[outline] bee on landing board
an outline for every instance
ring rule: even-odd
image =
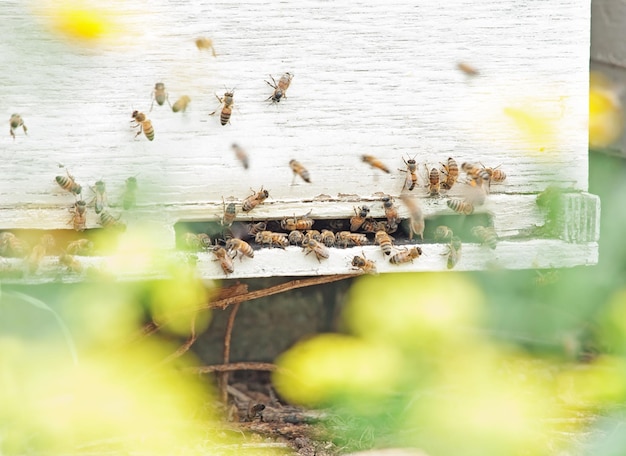
[[[336,236],[334,232],[327,229],[323,229],[321,232],[321,240],[323,244],[327,247],[334,247],[336,242]]]
[[[449,242],[451,241],[453,236],[453,232],[449,227],[442,225],[440,225],[435,229],[434,234],[434,240],[437,242],[441,241],[445,242]]]
[[[439,170],[433,167],[428,174],[429,178],[429,182],[428,186],[429,196],[436,197],[440,195],[440,174]],[[428,172],[426,165],[425,166]]]
[[[212,250],[215,257],[214,261],[219,261],[221,267],[225,275],[227,275],[234,272],[234,265],[231,257],[227,250],[220,246],[214,246]]]
[[[310,230],[315,221],[309,217],[312,211],[312,210],[305,215],[301,217],[286,218],[281,221],[280,225],[282,229],[287,231],[298,230]]]
[[[441,182],[441,188],[444,190],[449,190],[453,187],[456,182],[458,178],[459,172],[459,168],[457,162],[451,157],[449,157],[446,164],[441,163],[442,167],[440,171],[446,177]]]
[[[211,240],[209,236],[205,233],[197,233],[186,232],[183,236],[183,241],[186,249],[192,251],[197,252],[202,251],[211,247]]]
[[[350,218],[350,231],[357,231],[363,224],[368,216],[370,209],[368,206],[364,205],[357,208],[353,208],[356,215]]]
[[[422,253],[421,247],[415,246],[410,249],[405,248],[397,253],[390,257],[389,262],[397,265],[406,263],[411,262],[415,259],[419,258]]]
[[[269,197],[269,192],[262,187],[257,193],[252,190],[253,194],[249,196],[243,201],[242,206],[242,210],[245,212],[249,212],[260,204]]]
[[[489,182],[492,183],[499,183],[503,182],[506,178],[507,177],[505,172],[499,169],[498,168],[502,165],[498,165],[496,168],[485,167],[481,164],[483,166],[483,170],[489,175]]]
[[[115,229],[121,231],[126,231],[126,225],[120,221],[120,217],[116,217],[112,216],[109,212],[103,210],[99,215],[99,223],[103,228],[108,229]]]
[[[373,167],[381,170],[386,173],[390,173],[390,171],[388,167],[381,161],[375,157],[371,155],[362,155],[362,161],[369,164],[369,165]]]
[[[417,171],[417,164],[414,155],[414,157],[407,160],[403,159],[403,160],[406,165],[406,170],[400,170],[406,172],[406,178],[402,190],[407,189],[411,191],[414,189],[418,182]]]
[[[136,133],[135,138],[143,132],[149,141],[153,141],[154,137],[154,129],[150,120],[148,120],[145,114],[135,110],[132,114],[132,118],[131,122],[135,122],[135,125],[132,125],[133,128],[139,128],[139,131]]]
[[[226,248],[229,252],[235,256],[239,254],[240,261],[245,256],[250,258],[254,258],[254,252],[251,246],[246,242],[240,239],[235,238],[231,238],[226,241]]]
[[[241,162],[244,168],[244,169],[248,169],[249,165],[249,159],[247,154],[245,150],[237,144],[233,143],[231,147],[235,153],[236,158]]]
[[[22,118],[19,114],[15,113],[11,115],[10,122],[10,134],[13,138],[14,141],[15,139],[15,134],[14,132],[17,128],[22,127],[24,134],[27,134],[27,130],[28,130]]]
[[[169,95],[165,88],[165,84],[161,82],[157,82],[152,92],[152,101],[149,113],[153,108],[154,101],[156,101],[159,106],[163,105],[166,100],[168,104],[171,108],[172,107],[169,99]]]
[[[301,244],[304,239],[304,235],[301,231],[297,230],[293,230],[289,232],[288,238],[289,244],[293,245],[297,245]]]
[[[187,107],[191,100],[189,96],[186,95],[182,95],[172,106],[172,111],[176,113],[180,111],[185,112],[187,108]]]
[[[86,229],[86,202],[82,200],[78,200],[73,207],[68,210],[72,213],[71,220],[67,223],[73,225],[74,230],[81,232]]]
[[[480,74],[478,70],[476,68],[469,64],[465,62],[458,62],[457,65],[457,69],[462,72],[466,75],[471,77],[476,76]]]
[[[394,232],[401,220],[399,216],[397,207],[394,205],[393,198],[387,196],[382,198],[385,215],[387,219],[387,223],[389,228],[387,231],[393,230]]]
[[[100,180],[95,182],[95,186],[90,189],[96,194],[93,200],[96,214],[99,214],[108,204],[106,192],[106,185],[104,181]]]
[[[259,233],[266,230],[266,226],[267,226],[266,222],[259,222],[255,223],[251,223],[247,225],[247,230],[249,235],[253,237],[254,237]]]
[[[482,187],[486,183],[489,181],[490,177],[489,173],[481,166],[472,163],[464,162],[461,166],[462,170],[467,174],[467,176],[470,181],[470,185],[474,185],[478,187]]]
[[[306,255],[312,252],[320,263],[322,259],[329,259],[329,250],[325,245],[318,241],[314,239],[305,237],[302,243]]]
[[[353,233],[349,231],[341,231],[336,234],[336,243],[338,246],[342,246],[346,248],[350,245],[357,245],[359,246],[367,244],[367,238],[365,234],[361,233]]]
[[[446,202],[449,208],[458,213],[465,215],[470,215],[474,212],[474,208],[473,204],[467,201],[459,199],[450,199]]]
[[[266,245],[269,247],[275,245],[283,249],[285,249],[289,244],[288,237],[286,233],[278,233],[265,230],[267,231],[262,231],[256,234],[255,238],[255,242],[264,246]]]
[[[365,257],[364,253],[362,257],[357,255],[353,257],[351,264],[355,270],[360,270],[364,273],[371,274],[377,274],[376,264],[373,260],[369,260]]]
[[[299,162],[294,159],[289,161],[289,165],[293,171],[293,175],[292,186],[295,182],[296,176],[300,176],[306,183],[311,183],[309,171]]]
[[[230,202],[227,206],[223,197],[222,196],[223,202],[223,214],[221,218],[220,223],[223,227],[230,227],[233,223],[236,217],[236,206],[234,202]],[[249,233],[252,235],[254,233]]]
[[[417,198],[413,196],[409,196],[405,191],[400,196],[403,202],[409,211],[410,216],[409,221],[410,237],[411,241],[415,235],[419,235],[423,241],[423,234],[425,226],[424,216]]]
[[[209,115],[214,115],[220,109],[220,122],[222,126],[223,126],[230,122],[232,111],[234,104],[234,90],[226,91],[223,98],[219,97],[216,93],[215,95],[221,105],[214,111]]]
[[[392,241],[395,239],[385,231],[380,229],[375,235],[375,240],[376,244],[380,245],[382,252],[386,255],[390,255],[392,251],[393,246]]]
[[[453,236],[450,241],[448,245],[448,252],[443,254],[448,256],[446,261],[447,269],[453,269],[460,260],[461,258],[461,253],[462,245],[461,240],[457,236]]]
[[[486,245],[492,250],[496,248],[498,239],[497,235],[493,227],[476,226],[471,229],[472,234],[480,241],[481,245]]]
[[[58,185],[63,189],[75,195],[79,195],[82,190],[81,186],[75,182],[74,177],[70,174],[68,170],[66,170],[68,176],[57,175],[55,179]]]
[[[203,50],[210,50],[212,54],[213,57],[217,57],[215,50],[213,46],[213,43],[211,39],[204,37],[200,37],[195,40],[195,43],[198,49],[202,51]]]
[[[268,85],[274,89],[274,92],[265,100],[271,100],[272,103],[278,103],[282,98],[286,98],[286,92],[294,76],[288,72],[283,74],[277,84],[274,78],[270,75],[271,80],[272,78],[272,83],[265,81]]]
[[[133,176],[130,177],[125,180],[125,189],[122,198],[123,207],[126,211],[136,206],[137,179]]]

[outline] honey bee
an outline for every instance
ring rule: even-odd
[[[219,261],[221,267],[224,273],[227,275],[234,272],[234,265],[231,257],[227,250],[220,246],[214,246],[212,250],[213,253],[216,258],[212,261]]]
[[[224,199],[222,196],[223,202],[223,214],[220,223],[222,226],[229,227],[232,225],[236,217],[236,206],[234,202],[230,202],[227,207]],[[251,236],[257,233],[250,232]],[[265,224],[263,224],[263,229],[265,229]]]
[[[6,257],[13,257],[22,258],[26,256],[28,252],[29,248],[28,244],[14,234],[9,232],[0,233],[0,255]]]
[[[102,180],[98,180],[95,184],[95,188],[92,188],[92,190],[95,194],[94,202],[96,214],[99,214],[108,204],[106,192],[106,185]]]
[[[361,226],[360,229],[365,232],[370,233],[374,233],[381,229],[385,229],[381,225],[381,223],[370,217],[367,217]]]
[[[291,230],[288,236],[288,240],[291,245],[296,245],[301,244],[304,238],[304,234],[300,231],[296,230]]]
[[[11,115],[10,122],[10,134],[13,138],[15,141],[15,135],[14,131],[21,126],[22,127],[25,134],[27,134],[27,128],[23,121],[22,117],[19,114],[15,113]]]
[[[478,186],[482,186],[484,182],[488,182],[490,178],[489,174],[483,167],[473,164],[465,162],[460,166],[465,172],[470,180],[474,182]]]
[[[115,218],[108,212],[103,210],[99,215],[99,222],[102,227],[108,229],[116,229],[120,231],[126,231],[126,225],[122,222],[118,221],[120,217]]]
[[[302,245],[307,255],[312,252],[313,252],[319,263],[321,259],[329,259],[329,253],[328,249],[325,245],[318,241],[314,239],[305,237],[302,243]]]
[[[479,71],[471,65],[465,62],[461,62],[457,63],[457,69],[459,70],[468,76],[475,76],[479,75]]]
[[[460,260],[461,256],[461,251],[462,245],[461,240],[455,236],[451,238],[449,245],[448,246],[447,259],[446,265],[447,263],[447,269],[453,269]]]
[[[72,217],[68,224],[72,224],[75,231],[83,232],[86,228],[86,202],[82,200],[78,200],[70,210]]]
[[[91,253],[93,250],[93,243],[87,239],[83,238],[84,239],[79,239],[71,242],[67,245],[66,252],[71,255],[85,255]]]
[[[234,90],[226,91],[223,98],[219,97],[216,93],[215,97],[219,100],[220,106],[214,111],[209,115],[214,115],[221,107],[220,118],[220,122],[222,126],[223,126],[229,123],[232,112],[232,109],[234,105]]]
[[[81,263],[73,256],[66,253],[59,256],[59,263],[65,266],[71,272],[79,274],[83,272],[83,267]]]
[[[253,194],[249,196],[243,201],[242,208],[243,212],[248,212],[255,208],[259,204],[263,203],[263,201],[269,197],[269,192],[262,187],[258,192],[253,192]]]
[[[454,211],[461,214],[468,215],[472,214],[474,212],[474,208],[473,204],[467,201],[459,199],[448,199],[447,202],[448,207]]]
[[[382,252],[386,255],[390,255],[392,250],[393,246],[392,242],[394,238],[385,231],[381,230],[375,233],[375,240],[376,244],[380,245]]]
[[[302,217],[296,217],[283,219],[280,224],[281,228],[286,231],[299,230],[310,230],[314,224],[314,220],[308,217],[312,211],[310,211]]]
[[[75,182],[74,177],[66,170],[68,176],[57,175],[55,179],[58,185],[63,189],[67,191],[76,195],[80,194],[82,190],[81,186]]]
[[[341,231],[336,234],[336,244],[342,246],[346,248],[350,245],[356,245],[360,246],[366,244],[367,244],[367,238],[365,234],[359,233],[353,233],[349,231]]]
[[[251,422],[257,417],[259,417],[259,419],[262,423],[264,421],[263,416],[263,411],[267,407],[263,404],[258,403],[256,404],[251,401],[248,406],[248,407],[244,421]]]
[[[425,227],[425,223],[423,213],[419,204],[417,198],[409,196],[407,193],[402,193],[401,198],[406,207],[408,208],[410,216],[409,221],[410,237],[411,241],[415,235],[419,235],[423,241],[423,234]]]
[[[283,97],[287,98],[286,97],[286,92],[289,87],[294,75],[288,72],[287,72],[283,74],[279,80],[278,84],[278,88],[282,90],[283,92]]]
[[[182,95],[172,106],[172,111],[176,113],[180,111],[185,112],[187,108],[187,107],[191,100],[189,96],[186,95]]]
[[[244,168],[244,169],[248,169],[249,165],[249,159],[247,154],[245,150],[237,144],[233,143],[231,147],[235,153],[236,158],[241,162]]]
[[[322,241],[322,237],[321,233],[317,230],[314,230],[310,229],[305,231],[305,238],[312,239],[316,240],[316,241],[320,242]]]
[[[311,183],[309,171],[299,162],[292,158],[289,163],[289,164],[293,172],[293,176],[292,185],[294,185],[296,176],[300,176],[306,183]]]
[[[397,206],[395,206],[392,198],[387,196],[382,198],[383,203],[383,207],[389,228],[397,228],[397,226],[401,220],[398,214]]]
[[[356,208],[353,208],[356,215],[350,218],[350,231],[356,231],[362,226],[366,219],[370,211],[369,207],[365,205],[358,207],[358,211]]]
[[[266,245],[270,247],[273,245],[279,246],[280,248],[284,249],[290,244],[286,233],[278,233],[270,231],[262,231],[257,233],[255,237],[255,242],[262,245]]]
[[[321,240],[323,244],[327,247],[334,247],[336,241],[336,237],[334,232],[330,231],[331,230],[324,229],[321,233]]]
[[[428,186],[429,190],[429,196],[433,197],[435,196],[439,196],[440,192],[440,175],[439,170],[433,167],[430,171],[429,176],[429,182]]]
[[[377,274],[377,271],[375,262],[366,258],[364,254],[361,256],[357,256],[359,255],[354,256],[351,263],[354,269],[360,270],[368,274]]]
[[[445,175],[445,179],[441,181],[441,188],[444,190],[449,190],[453,187],[456,182],[458,178],[459,170],[457,162],[450,156],[447,160],[447,164],[442,163],[441,173]]]
[[[381,170],[386,173],[390,173],[390,172],[389,168],[380,161],[380,160],[373,156],[369,155],[362,155],[362,161],[369,164],[369,165],[373,167]]]
[[[492,182],[499,183],[503,182],[506,178],[507,177],[505,172],[497,168],[502,165],[499,165],[494,168],[486,167],[485,168],[483,164],[483,169],[489,176],[489,180],[490,184]]]
[[[397,253],[390,257],[389,262],[397,265],[406,263],[410,262],[412,263],[414,259],[416,259],[420,257],[422,253],[422,248],[415,246],[410,249],[405,248]]]
[[[235,254],[236,257],[238,251],[240,260],[245,256],[252,258],[254,257],[254,252],[251,246],[246,242],[240,239],[232,238],[226,241],[226,249],[230,252]]]
[[[262,231],[266,231],[266,225],[268,225],[264,222],[259,222],[255,223],[252,223],[247,225],[247,230],[249,235],[254,237],[255,236]]]
[[[451,241],[453,236],[453,232],[449,227],[442,225],[440,225],[435,229],[434,234],[434,240],[437,242],[442,241],[447,242]]]
[[[132,176],[127,178],[125,182],[126,186],[122,197],[123,207],[126,211],[136,206],[136,201],[137,181],[136,177]]]
[[[148,140],[151,141],[154,139],[154,130],[151,121],[147,119],[144,113],[135,110],[132,114],[132,118],[131,122],[135,122],[135,125],[132,125],[133,128],[139,128],[139,131],[136,133],[135,138],[143,132]]]
[[[195,40],[196,47],[200,50],[210,50],[213,56],[213,57],[217,57],[215,50],[213,46],[213,43],[211,39],[204,37],[200,37]]]
[[[476,226],[471,229],[472,234],[480,241],[481,245],[486,245],[492,250],[496,248],[498,239],[495,231],[493,227]]]
[[[406,179],[404,184],[403,189],[408,188],[409,191],[412,191],[418,183],[417,172],[417,164],[414,157],[407,160],[406,161],[403,156],[403,160],[407,167],[405,171],[406,171]]]
[[[211,246],[211,240],[209,236],[205,233],[197,233],[186,232],[183,236],[184,246],[189,250],[197,252],[202,250],[207,249]]]
[[[159,106],[163,105],[166,100],[171,108],[171,104],[169,101],[169,95],[165,88],[165,84],[161,82],[157,82],[152,92],[152,101],[150,111],[151,112],[153,108],[154,101],[156,101]]]
[[[287,72],[283,74],[277,84],[274,78],[270,75],[271,80],[272,78],[272,83],[265,81],[268,85],[274,89],[274,92],[265,100],[270,100],[274,103],[278,103],[282,98],[286,98],[286,92],[291,82],[293,75]]]
[[[55,246],[55,241],[51,234],[43,235],[39,243],[33,247],[26,261],[30,272],[33,273],[38,269],[41,262],[45,255],[49,253],[51,248]]]

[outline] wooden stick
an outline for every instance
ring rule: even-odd
[[[233,326],[235,318],[241,303],[237,302],[231,310],[228,320],[224,340],[223,362],[225,365],[229,363],[230,355],[230,346]],[[229,379],[229,371],[222,371],[219,379],[220,389],[220,396],[223,404],[227,404],[228,396],[227,388]]]
[[[201,366],[187,367],[183,369],[183,372],[200,374],[218,372],[226,372],[242,370],[274,371],[280,369],[277,365],[272,363],[256,362],[236,362],[238,363],[221,364],[215,365]]]

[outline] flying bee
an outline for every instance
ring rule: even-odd
[[[378,159],[375,157],[371,155],[366,155],[366,154],[361,157],[363,162],[367,163],[371,166],[375,168],[379,169],[386,173],[390,173],[390,172],[389,168]]]
[[[79,239],[71,242],[67,245],[66,252],[71,255],[83,255],[90,254],[93,250],[93,243],[87,239],[83,238],[84,239]]]
[[[188,95],[182,95],[172,106],[172,111],[176,113],[180,111],[185,112],[189,103],[190,103],[191,99]]]
[[[72,217],[68,224],[72,224],[75,231],[83,232],[86,228],[86,202],[82,200],[78,200],[70,210]]]
[[[15,141],[15,135],[14,131],[21,126],[25,134],[27,134],[27,128],[23,121],[22,117],[19,114],[15,113],[11,115],[10,122],[10,134],[13,138]]]
[[[221,267],[224,273],[227,275],[234,272],[234,265],[231,257],[227,250],[220,246],[214,246],[212,250],[213,253],[216,258],[212,261],[219,261]]]
[[[236,158],[241,162],[244,168],[244,169],[248,169],[249,165],[249,159],[247,154],[245,150],[237,144],[233,143],[231,147],[235,153]]]
[[[398,210],[393,201],[391,197],[387,196],[382,198],[384,211],[386,216],[388,225],[390,228],[397,227],[401,220],[398,214]]]
[[[79,274],[83,271],[83,267],[81,263],[72,255],[66,253],[59,256],[59,263],[66,267],[69,271],[75,273]]]
[[[136,206],[137,179],[133,176],[130,177],[125,180],[125,189],[122,198],[123,207],[126,211]]]
[[[442,225],[440,225],[435,229],[434,234],[434,240],[438,242],[441,241],[447,242],[451,241],[453,236],[453,232],[449,227]]]
[[[390,255],[393,247],[392,241],[395,239],[385,231],[381,230],[376,233],[375,238],[375,243],[380,245],[382,252],[386,255]]]
[[[79,195],[82,191],[82,187],[76,183],[73,176],[66,170],[68,176],[57,175],[55,179],[58,185],[63,189],[75,195]]]
[[[242,205],[242,209],[245,213],[250,211],[260,204],[269,197],[269,192],[262,187],[258,192],[253,192],[253,194],[249,196],[243,201]]]
[[[417,170],[417,164],[414,157],[407,160],[406,161],[403,156],[403,160],[406,165],[406,173],[406,177],[403,189],[408,188],[409,191],[412,191],[418,183]]]
[[[327,247],[322,243],[314,239],[305,237],[302,243],[303,248],[306,252],[305,255],[307,255],[312,252],[313,252],[319,263],[321,259],[329,259],[329,252]]]
[[[283,219],[280,223],[281,228],[286,231],[299,230],[310,230],[315,221],[308,217],[312,211],[310,211],[302,217],[296,217]]]
[[[254,237],[255,236],[259,233],[266,230],[267,223],[263,222],[258,222],[256,223],[252,223],[247,225],[247,230],[249,235]]]
[[[95,195],[94,199],[95,211],[98,215],[108,204],[106,192],[106,186],[104,181],[98,180],[95,184],[95,188],[91,188]]]
[[[290,232],[288,236],[288,240],[291,245],[296,245],[301,244],[304,239],[304,235],[301,231],[295,230],[290,231]]]
[[[99,216],[99,222],[102,227],[106,229],[116,229],[120,231],[126,231],[126,225],[122,222],[118,221],[120,217],[114,217],[108,212],[103,210]]]
[[[492,250],[496,248],[498,239],[495,231],[493,227],[476,226],[471,229],[472,234],[480,241],[481,245],[486,245]]]
[[[465,62],[461,62],[457,63],[457,69],[459,70],[468,76],[475,76],[479,75],[479,71],[471,65]]]
[[[131,122],[135,122],[135,125],[132,125],[133,128],[139,128],[138,132],[136,133],[135,138],[143,132],[148,140],[151,141],[155,138],[154,129],[150,120],[148,120],[145,114],[135,110],[132,114],[132,118]]]
[[[441,181],[441,188],[444,190],[450,190],[456,182],[459,174],[459,170],[457,162],[450,156],[447,160],[447,164],[441,163],[442,167],[440,172],[445,175],[445,179]]]
[[[251,246],[246,242],[240,239],[235,238],[231,238],[226,241],[226,248],[229,252],[237,254],[238,251],[240,260],[245,256],[252,258],[254,257],[254,252]]]
[[[335,233],[329,230],[325,229],[321,231],[321,235],[322,243],[327,247],[334,247],[336,241],[336,237]]]
[[[280,248],[284,249],[290,244],[286,233],[278,233],[270,231],[262,231],[257,233],[255,237],[255,242],[262,245],[266,245],[270,247],[273,245],[279,246]]]
[[[220,224],[225,227],[230,227],[233,223],[236,217],[236,206],[234,202],[230,202],[227,206],[223,197],[222,196],[223,202],[223,214],[221,219]],[[265,224],[263,224],[263,229],[265,229]],[[249,234],[253,235],[256,233],[251,233]]]
[[[448,199],[447,202],[448,207],[454,211],[461,214],[465,215],[469,215],[474,212],[474,208],[473,204],[467,201],[460,199]]]
[[[414,259],[416,259],[420,257],[422,253],[422,249],[418,246],[415,246],[410,249],[405,248],[397,253],[390,257],[389,262],[397,265],[406,263],[410,262],[412,263]]]
[[[368,274],[377,274],[377,271],[375,262],[366,258],[364,253],[362,257],[357,255],[353,257],[351,264],[353,267],[353,269],[360,270]]]
[[[439,196],[440,192],[440,171],[433,167],[428,174],[429,178],[429,182],[428,186],[429,190],[429,196],[434,197]]]
[[[217,56],[211,39],[204,37],[200,37],[195,40],[195,43],[198,49],[202,51],[203,50],[210,50],[214,58],[215,57]]]
[[[184,245],[188,250],[197,252],[202,250],[207,249],[212,246],[210,237],[205,233],[197,233],[186,232],[183,236],[183,241]]]
[[[365,234],[361,233],[353,233],[349,231],[341,231],[336,234],[336,244],[342,246],[346,248],[350,245],[356,245],[360,246],[366,244],[367,244],[367,238]]]
[[[416,197],[409,196],[407,193],[402,193],[400,196],[403,202],[409,211],[410,216],[409,221],[410,237],[411,241],[415,235],[419,235],[423,241],[423,234],[425,227],[425,223],[423,213]]]
[[[455,236],[451,238],[450,242],[447,247],[448,247],[448,252],[443,255],[447,255],[447,262],[446,260],[447,269],[453,269],[460,260],[461,256],[461,251],[462,245],[461,240]]]
[[[482,167],[475,164],[464,162],[461,166],[462,170],[466,173],[468,178],[472,181],[478,186],[482,186],[484,183],[489,181],[490,177],[489,173]]]
[[[161,82],[157,82],[152,92],[152,101],[150,111],[152,111],[154,102],[155,100],[159,106],[163,105],[166,100],[171,108],[171,104],[169,101],[169,95],[165,88],[165,84]]]
[[[0,255],[6,257],[13,257],[22,258],[26,256],[28,252],[29,248],[28,244],[14,234],[9,232],[0,233]]]
[[[293,172],[293,178],[291,186],[295,183],[296,176],[300,176],[306,183],[311,183],[309,171],[299,162],[293,159],[288,162]]]
[[[364,205],[357,208],[353,208],[356,215],[350,218],[350,231],[356,231],[362,226],[366,219],[370,211],[370,207]]]
[[[483,164],[483,169],[489,176],[489,182],[499,183],[503,182],[506,178],[507,177],[505,172],[499,169],[498,168],[502,165],[498,165],[498,166],[494,168],[486,167],[485,168]]]
[[[219,100],[220,106],[214,111],[209,115],[214,115],[221,107],[220,116],[220,122],[222,126],[223,126],[229,123],[232,112],[232,109],[234,105],[234,90],[224,92],[224,97],[222,98],[215,94],[216,98]]]
[[[313,239],[319,242],[322,242],[322,236],[320,232],[321,231],[315,230],[310,229],[305,231],[305,238],[309,239]]]
[[[39,243],[33,247],[26,261],[30,272],[33,273],[38,269],[41,262],[45,255],[50,253],[50,250],[54,247],[55,243],[54,239],[51,234],[43,235]]]

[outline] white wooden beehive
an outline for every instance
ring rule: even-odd
[[[380,196],[394,195],[404,218],[409,214],[397,198],[405,181],[403,158],[414,157],[419,164],[420,184],[412,193],[420,196],[427,226],[443,215],[453,215],[445,200],[463,193],[459,183],[447,196],[430,199],[424,186],[424,164],[431,168],[453,156],[457,162],[480,162],[507,172],[506,182],[492,185],[487,202],[476,211],[490,216],[500,240],[494,251],[466,239],[456,270],[574,266],[598,262],[599,199],[587,193],[587,115],[589,2],[583,0],[470,2],[463,1],[329,2],[320,1],[180,2],[159,0],[116,4],[122,38],[95,48],[60,42],[14,2],[0,4],[0,16],[14,31],[0,43],[4,111],[7,121],[14,111],[21,114],[28,128],[27,137],[19,128],[14,141],[8,133],[1,137],[0,229],[18,234],[23,230],[71,230],[69,209],[76,199],[57,185],[54,176],[66,173],[58,167],[61,162],[84,188],[83,199],[93,198],[89,189],[98,179],[106,182],[111,213],[127,224],[127,239],[147,238],[165,256],[178,257],[175,227],[180,222],[217,222],[223,213],[222,199],[238,202],[238,222],[276,220],[310,212],[314,220],[349,219],[358,205],[369,204],[375,217],[384,217]],[[446,246],[425,238],[420,259],[401,266],[391,265],[376,245],[331,250],[329,259],[320,262],[297,247],[256,250],[254,259],[237,260],[230,278],[354,273],[349,260],[359,253],[377,262],[379,272],[446,270]],[[567,188],[560,232],[550,238],[537,237],[532,227],[545,224],[545,213],[536,205],[536,196],[551,184]],[[51,254],[35,272],[4,281],[80,280],[84,275],[67,272]],[[171,102],[186,94],[192,99],[186,113],[175,113],[165,104],[149,111],[154,83],[164,82]],[[265,100],[273,91],[264,81],[288,71],[295,75],[285,100],[273,104]],[[218,115],[210,116],[226,89],[234,89],[235,108],[229,124],[221,126]],[[144,111],[154,126],[155,139],[151,142],[130,127],[132,110]],[[196,267],[203,278],[225,277],[211,253],[199,253]],[[122,269],[118,278],[160,277],[167,273],[152,263]],[[124,212],[120,203],[126,178],[138,177],[137,208]],[[271,196],[250,213],[240,212],[241,201],[263,186]],[[293,186],[289,160],[298,160],[310,170],[312,184],[296,179]],[[361,162],[362,154],[375,155],[393,170],[387,175]],[[250,167],[246,171],[231,150],[231,143],[239,143],[250,155]],[[194,40],[202,36],[212,38],[218,57],[196,48]],[[470,77],[455,68],[463,60],[479,68],[479,76]],[[105,267],[111,260],[104,257],[80,257],[81,264]],[[88,207],[87,233],[101,227],[92,206]],[[19,259],[2,259],[4,271],[19,268]],[[39,15],[53,14],[53,7],[36,9]]]

